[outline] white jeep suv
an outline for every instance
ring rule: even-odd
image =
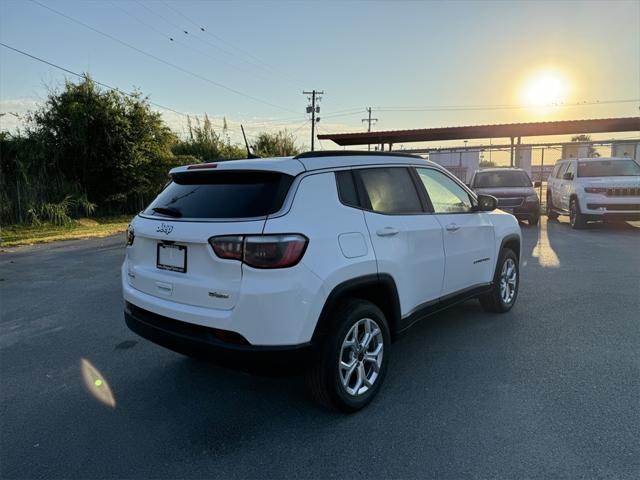
[[[548,180],[547,193],[547,215],[552,220],[563,214],[569,214],[571,227],[576,229],[583,228],[588,220],[640,220],[640,165],[630,158],[597,158],[566,159],[558,161]]]
[[[378,393],[387,369],[390,343],[415,322],[454,303],[477,297],[488,311],[506,312],[515,304],[519,283],[520,230],[516,218],[497,209],[495,197],[475,194],[440,166],[410,155],[351,152],[315,152],[291,158],[241,160],[192,165],[171,170],[171,182],[129,226],[122,275],[126,322],[133,331],[156,343],[188,355],[206,357],[231,367],[271,373],[276,369],[306,372],[312,392],[320,402],[349,412],[362,408]]]

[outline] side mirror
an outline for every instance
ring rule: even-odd
[[[477,206],[476,211],[492,211],[496,209],[498,204],[498,200],[494,197],[490,195],[480,194],[477,198]]]
[[[540,181],[535,181],[534,184],[534,188],[540,188],[542,186],[542,182]]]
[[[573,178],[573,174],[571,172],[567,172],[563,174],[563,179],[566,180],[572,180]]]

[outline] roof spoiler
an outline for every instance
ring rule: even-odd
[[[334,151],[314,151],[304,152],[292,158],[297,159],[301,159],[340,156],[379,156],[386,157],[390,156],[420,159],[424,160],[422,157],[416,154],[397,152],[369,151],[345,150],[336,150]]]

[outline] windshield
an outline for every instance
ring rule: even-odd
[[[145,210],[144,214],[153,216],[181,218],[206,218],[210,219],[262,217],[280,210],[293,177],[278,172],[254,171],[227,171],[225,172],[188,172],[174,175],[172,181]]]
[[[526,172],[522,171],[505,170],[504,171],[477,172],[474,182],[473,187],[478,188],[514,187],[531,187],[531,181]]]
[[[578,162],[578,177],[599,177],[622,176],[640,176],[640,166],[635,161],[631,160],[604,160],[582,161]]]

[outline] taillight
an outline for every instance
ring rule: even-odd
[[[135,235],[133,227],[130,224],[127,228],[125,235],[126,235],[126,246],[130,246],[133,245],[135,239]]]
[[[307,244],[307,238],[301,235],[293,234],[289,235],[271,235],[249,236],[245,237],[245,243],[244,256],[243,260],[246,264],[256,268],[280,268],[289,267],[297,264],[302,257]]]
[[[586,193],[605,193],[607,192],[607,188],[597,187],[585,187],[585,189],[584,189]]]
[[[243,256],[243,249],[244,237],[236,235],[237,236],[227,236],[213,237],[209,239],[209,242],[217,256],[221,258],[242,260]]]
[[[213,237],[208,241],[219,258],[242,260],[246,264],[255,268],[284,268],[293,266],[298,263],[304,254],[308,241],[305,236],[298,234],[280,234],[272,235],[223,236]]]

